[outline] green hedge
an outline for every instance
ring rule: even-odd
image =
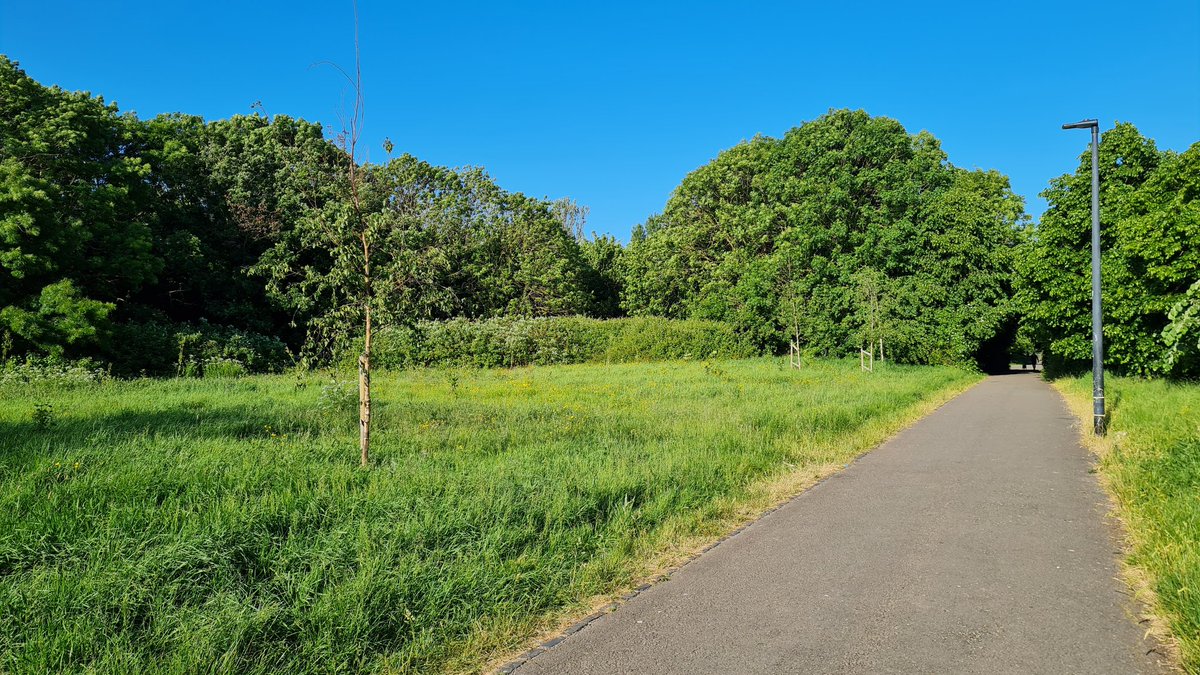
[[[503,367],[591,362],[628,362],[696,358],[741,358],[758,354],[753,346],[726,324],[699,320],[674,320],[652,317],[602,320],[579,317],[554,318],[500,318],[476,321],[458,319],[441,322],[425,322],[413,327],[386,328],[377,333],[373,354],[374,365],[385,368],[401,368],[421,366],[452,366]]]
[[[235,372],[279,372],[292,362],[286,345],[277,338],[206,322],[184,324],[153,320],[115,325],[106,356],[115,373],[122,375],[155,375],[210,376],[229,375]]]

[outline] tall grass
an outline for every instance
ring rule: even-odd
[[[1146,598],[1177,643],[1183,665],[1188,672],[1200,672],[1200,385],[1110,377],[1105,382],[1111,422],[1107,439],[1098,444],[1101,455],[1100,467],[1107,486],[1116,498],[1119,513],[1126,526],[1130,547],[1127,560],[1137,581],[1146,585]],[[1058,380],[1057,384],[1091,427],[1091,377]]]
[[[116,382],[62,386],[0,386],[0,672],[325,672],[474,670],[602,595],[622,591],[681,549],[714,537],[781,496],[780,486],[826,474],[976,378],[949,368],[891,367],[863,375],[855,363],[829,362],[794,371],[775,358],[748,361],[403,372],[377,378],[376,465],[367,471],[356,467],[353,385],[318,376]]]

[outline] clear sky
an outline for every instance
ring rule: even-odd
[[[359,6],[366,113],[365,139],[373,159],[381,159],[384,135],[402,150],[439,165],[482,165],[507,189],[553,198],[569,196],[591,207],[589,228],[626,238],[631,227],[660,209],[683,176],[732,145],[758,134],[775,136],[832,108],[851,107],[898,119],[911,132],[930,130],[958,166],[997,169],[1009,175],[1034,216],[1045,207],[1036,196],[1052,177],[1073,169],[1087,142],[1087,133],[1060,131],[1060,123],[1097,116],[1106,129],[1116,120],[1133,122],[1163,148],[1182,150],[1200,139],[1200,1],[1080,2],[790,2],[782,3],[630,2],[394,2],[363,0]],[[347,92],[333,69],[311,65],[326,60],[353,66],[351,2],[56,2],[52,0],[0,0],[0,48],[42,83],[92,91],[144,116],[177,110],[214,119],[247,112],[259,100],[269,114],[283,113],[332,124]]]

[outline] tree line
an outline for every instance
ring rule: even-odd
[[[955,167],[929,132],[910,134],[898,121],[837,109],[775,138],[758,137],[727,150],[683,179],[659,213],[635,228],[627,245],[610,236],[584,236],[587,209],[570,200],[549,201],[502,189],[482,168],[441,168],[405,154],[362,165],[320,125],[285,116],[242,115],[215,122],[177,113],[142,120],[91,94],[40,85],[6,57],[0,61],[0,360],[29,355],[100,359],[124,374],[186,372],[201,359],[233,359],[252,369],[273,369],[294,358],[327,360],[346,347],[343,327],[360,321],[358,269],[370,262],[372,305],[380,322],[406,325],[452,319],[652,316],[723,321],[762,352],[780,352],[793,342],[807,353],[838,357],[881,342],[889,359],[912,363],[1006,364],[1010,349],[1041,350],[1065,367],[1087,355],[1087,153],[1075,174],[1055,179],[1045,194],[1051,207],[1033,224],[1002,173]],[[1101,147],[1109,351],[1113,366],[1142,374],[1194,374],[1200,317],[1199,149],[1162,153],[1126,123],[1106,133]],[[343,247],[353,223],[371,244],[365,254]]]
[[[346,225],[335,213],[346,207],[348,154],[316,124],[285,116],[244,115],[212,122],[177,113],[141,120],[90,94],[40,85],[7,58],[0,61],[0,345],[5,357],[30,353],[102,358],[129,372],[174,368],[179,344],[192,336],[196,344],[230,341],[261,347],[264,339],[298,352],[307,343],[319,359],[335,350],[324,329],[338,319],[351,283],[342,268],[355,265],[327,246],[338,237],[328,229]],[[486,318],[500,316],[610,315],[617,311],[605,282],[617,243],[610,238],[582,239],[563,228],[564,219],[578,214],[578,205],[552,202],[502,190],[481,168],[446,169],[404,155],[361,167],[364,208],[378,244],[375,258],[382,292],[381,310],[405,308],[405,319]]]

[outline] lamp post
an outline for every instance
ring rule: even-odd
[[[1093,118],[1074,123],[1061,125],[1063,129],[1091,129],[1092,175],[1091,210],[1092,220],[1091,242],[1092,266],[1092,323],[1093,345],[1093,408],[1094,434],[1104,435],[1106,425],[1103,374],[1103,348],[1101,310],[1100,239],[1099,200],[1099,161],[1098,150],[1099,140],[1098,121]]]

